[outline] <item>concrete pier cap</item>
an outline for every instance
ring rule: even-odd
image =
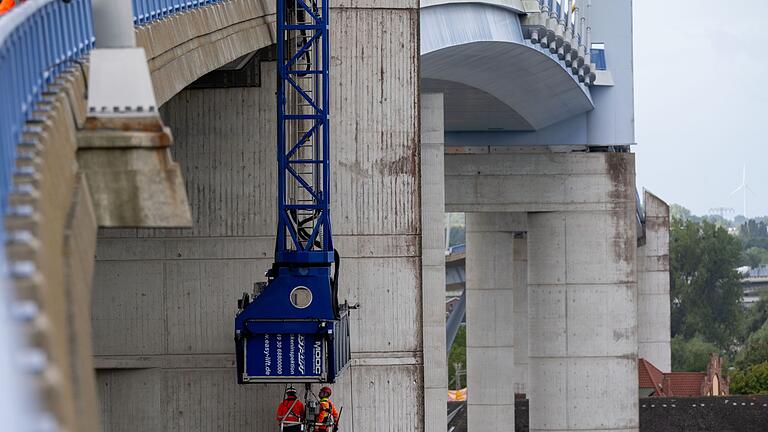
[[[598,152],[554,152],[547,150],[496,148],[481,154],[446,154],[446,210],[472,212],[467,216],[468,368],[481,376],[470,379],[469,421],[472,425],[473,404],[483,405],[486,425],[474,430],[494,430],[506,423],[489,407],[508,403],[514,387],[524,383],[530,403],[531,431],[573,431],[578,430],[639,431],[637,368],[638,336],[638,311],[636,213],[634,155],[630,153]],[[528,358],[526,384],[512,374],[518,355],[526,355],[517,349],[514,326],[521,312],[515,304],[514,286],[517,282],[513,260],[519,245],[511,235],[505,235],[502,222],[509,212],[526,213]],[[497,383],[508,383],[509,392],[496,394],[499,402],[492,403],[484,394],[498,388]],[[482,288],[474,303],[491,293],[499,298],[473,307],[473,288]],[[505,348],[504,363],[494,363],[490,354]],[[504,301],[488,287],[508,287]],[[490,387],[473,392],[473,382]],[[473,345],[481,346],[484,355],[473,353]]]

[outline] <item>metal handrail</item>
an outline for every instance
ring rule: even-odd
[[[0,17],[0,218],[7,214],[16,160],[16,147],[20,142],[27,122],[33,119],[34,106],[41,100],[45,89],[74,61],[87,54],[93,45],[93,36],[90,0],[73,0],[67,3],[57,0],[36,0],[22,3]],[[54,421],[50,415],[37,411],[29,389],[16,387],[10,390],[18,402],[14,408],[16,412],[0,412],[0,419],[4,425],[16,430],[39,428]],[[4,223],[0,220],[0,287],[4,293],[0,303],[4,311],[12,310],[9,303],[14,301],[10,294],[9,264],[4,249],[6,236]],[[14,327],[8,321],[9,315],[2,313],[0,325],[11,340],[3,339],[0,343],[4,351],[18,353],[22,344],[21,335],[13,334]],[[17,374],[23,365],[6,365],[2,366],[5,372]]]
[[[67,68],[79,59],[87,55],[94,45],[93,15],[91,0],[37,0],[25,2],[17,6],[0,18],[0,215],[7,214],[8,199],[12,186],[12,177],[15,165],[16,145],[20,143],[26,122],[32,119],[35,104],[39,102],[45,89]],[[138,26],[178,13],[224,1],[220,0],[132,0],[134,15],[134,24]],[[4,237],[3,227],[0,223],[0,243]]]
[[[16,146],[21,140],[26,122],[32,119],[35,104],[39,102],[45,89],[73,62],[87,54],[92,47],[94,41],[90,0],[73,0],[66,2],[59,0],[36,0],[23,3],[5,14],[0,20],[0,214],[6,214],[15,164]],[[0,223],[0,240],[4,237],[3,228]]]
[[[17,334],[15,324],[8,322],[19,318],[7,315],[16,301],[12,296],[11,277],[15,265],[6,254],[5,246],[8,236],[2,218],[12,210],[9,201],[13,188],[13,177],[16,171],[17,148],[31,124],[38,120],[34,117],[38,109],[44,109],[41,103],[48,88],[60,75],[85,58],[94,46],[95,40],[93,18],[92,0],[30,0],[17,5],[0,17],[0,292],[0,349],[8,355],[0,359],[0,374],[13,397],[13,404],[4,403],[0,410],[0,422],[10,430],[55,430],[56,419],[51,414],[38,409],[30,388],[19,385],[2,374],[19,375],[19,368],[29,367],[23,362],[13,366],[5,360],[14,360],[24,346],[22,334]],[[220,2],[225,0],[132,0],[135,15],[134,22],[137,26],[178,13]]]
[[[132,0],[134,15],[134,24],[138,26],[144,25],[153,21],[165,18],[176,13],[182,12],[216,3],[222,2],[224,0]]]

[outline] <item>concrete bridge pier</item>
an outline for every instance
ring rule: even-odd
[[[636,215],[634,157],[631,153],[595,152],[556,153],[548,150],[481,147],[446,153],[446,211],[483,212],[527,212],[529,361],[527,391],[530,402],[530,431],[638,431],[637,332]],[[513,281],[514,234],[507,234],[493,225],[493,215],[471,215],[467,216],[467,251],[468,327],[469,421],[472,432],[497,430],[508,425],[509,417],[499,418],[500,407],[513,398],[515,343],[509,323],[514,323],[514,300],[510,283],[500,285],[499,280]],[[504,350],[504,361],[492,356]],[[474,302],[472,294],[486,288]],[[484,391],[472,390],[484,385]]]
[[[526,232],[516,232],[513,247],[512,255],[513,277],[513,317],[514,347],[514,392],[518,394],[526,394],[528,390],[528,333],[529,329],[528,320],[528,287],[527,215],[522,213],[526,218]]]
[[[634,241],[631,211],[621,209],[593,212],[561,212],[529,214],[529,279],[530,371],[531,431],[567,431],[582,430],[637,431],[636,306],[636,285],[634,271]]]
[[[525,213],[467,213],[466,218],[467,337],[468,414],[469,431],[487,431],[504,429],[504,425],[514,424],[514,406],[515,392],[520,376],[515,367],[516,342],[514,299],[518,296],[514,261],[517,233],[525,231]]]
[[[421,207],[422,239],[421,243],[422,263],[422,303],[424,374],[424,414],[425,432],[442,432],[447,422],[446,404],[448,387],[447,382],[445,295],[445,250],[444,227],[445,205],[444,170],[444,101],[442,93],[429,93],[421,95]]]
[[[646,191],[644,195],[645,209],[645,236],[637,252],[638,280],[638,356],[649,361],[662,371],[671,372],[671,339],[670,328],[671,324],[669,262],[669,205],[651,193]]]

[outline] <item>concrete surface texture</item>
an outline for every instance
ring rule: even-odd
[[[529,398],[531,402],[530,427],[532,431],[599,430],[638,430],[638,395],[636,361],[637,351],[637,280],[635,268],[634,203],[634,159],[631,154],[596,154],[590,156],[604,164],[603,179],[588,188],[605,195],[611,206],[602,209],[565,211],[529,214],[528,222],[529,230],[528,280],[529,288]],[[578,157],[569,162],[578,163]]]
[[[174,15],[135,29],[137,46],[145,48],[158,104],[162,105],[185,87],[206,73],[216,69],[244,55],[275,43],[275,1],[229,0],[185,13]]]
[[[527,211],[528,319],[528,395],[531,401],[531,431],[609,430],[636,431],[638,426],[637,349],[637,293],[634,180],[634,156],[629,153],[560,153],[489,148],[485,154],[446,154],[446,208],[460,210],[472,208],[476,213],[467,216],[468,360],[470,393],[469,418],[470,430],[485,430],[503,420],[488,413],[473,429],[473,404],[496,403],[483,398],[509,375],[510,382],[514,363],[514,335],[513,275],[514,237],[498,231],[488,236],[489,227],[497,226],[499,211]],[[484,304],[472,303],[472,288],[508,286],[508,291],[498,290],[484,293]],[[494,364],[490,354],[501,349],[496,339],[503,342],[508,352]],[[504,402],[509,395],[500,390],[492,396]],[[476,354],[472,345],[484,346]],[[473,382],[483,390],[473,392]],[[511,393],[515,385],[502,386]]]
[[[92,370],[89,306],[90,302],[90,286],[96,227],[93,207],[82,178],[78,173],[76,130],[83,125],[85,110],[85,80],[82,69],[66,70],[50,87],[44,101],[35,106],[34,118],[17,149],[19,169],[13,179],[16,188],[9,198],[9,203],[24,211],[12,212],[4,221],[8,232],[7,255],[11,263],[17,306],[14,311],[23,321],[23,329],[32,347],[46,357],[40,366],[29,368],[30,374],[22,377],[30,387],[38,390],[42,396],[42,406],[62,428],[89,432],[98,430],[96,411],[96,393]]]
[[[467,306],[466,320],[467,324],[467,359],[468,419],[469,431],[489,431],[503,429],[513,417],[514,409],[516,374],[514,356],[515,352],[514,311],[514,286],[516,281],[513,262],[516,231],[524,231],[525,214],[481,213],[466,213],[466,241],[467,245],[466,272]]]
[[[273,412],[282,395],[282,385],[237,387],[233,367],[232,319],[237,298],[259,280],[271,263],[275,222],[274,103],[275,64],[263,63],[263,88],[186,90],[163,106],[164,119],[177,137],[172,154],[182,168],[192,208],[194,227],[190,230],[103,230],[98,245],[94,305],[94,335],[103,420],[106,430],[172,430],[195,431],[222,430],[269,430],[274,427]],[[418,125],[418,13],[415,1],[383,5],[356,1],[332,11],[334,57],[332,62],[333,210],[335,241],[342,257],[340,297],[362,304],[352,317],[353,365],[335,387],[335,403],[346,407],[342,431],[424,431],[422,292],[420,171]],[[379,37],[383,28],[392,38]]]
[[[646,190],[644,196],[646,220],[645,241],[638,249],[637,265],[638,269],[638,356],[647,360],[664,372],[671,372],[671,324],[669,258],[669,239],[670,219],[669,206],[663,201]]]
[[[527,219],[525,232],[516,232],[512,251],[513,279],[513,308],[514,356],[514,390],[516,394],[526,394],[528,390],[528,313],[527,252]]]
[[[443,94],[421,94],[421,185],[422,207],[422,283],[424,379],[425,404],[424,408],[425,430],[437,432],[443,432],[446,422],[447,380],[445,296],[445,262],[444,197],[444,109]]]

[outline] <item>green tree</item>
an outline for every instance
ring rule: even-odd
[[[465,213],[448,213],[448,222],[451,226],[450,233],[449,245],[454,246],[458,245],[465,244]]]
[[[768,362],[754,365],[744,370],[737,370],[730,374],[730,390],[732,394],[743,394],[747,395],[762,394],[768,394]]]
[[[459,329],[448,357],[448,374],[449,388],[453,390],[458,389],[454,379],[455,375],[455,364],[460,364],[459,368],[464,371],[466,371],[466,326],[462,325]],[[461,388],[466,387],[466,375],[462,379]]]
[[[754,219],[750,219],[741,225],[739,229],[739,237],[741,240],[745,249],[755,247],[763,249],[768,249],[768,223]]]
[[[671,226],[670,245],[670,265],[672,312],[672,336],[680,335],[689,340],[698,334],[724,351],[730,351],[739,337],[743,316],[741,297],[740,277],[734,269],[739,265],[741,248],[740,242],[724,229],[706,221],[700,223],[673,218]]]
[[[752,268],[756,268],[764,265],[768,265],[768,250],[758,247],[750,247],[742,252],[742,265],[748,266]]]
[[[693,217],[691,211],[683,206],[678,204],[671,204],[670,209],[670,214],[671,218],[675,219],[679,219],[685,221],[689,220]]]
[[[718,226],[725,228],[731,228],[732,222],[720,215],[706,215],[702,217],[702,220],[706,220]]]
[[[707,367],[711,353],[720,351],[716,346],[704,340],[700,337],[696,336],[687,341],[684,337],[678,335],[672,339],[671,343],[672,357],[672,370],[683,372],[698,372],[705,371]]]
[[[747,367],[766,362],[768,362],[768,322],[765,322],[761,328],[749,336],[745,345],[739,352],[736,358],[736,366],[742,369]]]
[[[744,343],[751,335],[756,332],[768,322],[768,294],[763,294],[758,302],[748,309],[746,310],[744,324],[744,333],[742,339]]]

